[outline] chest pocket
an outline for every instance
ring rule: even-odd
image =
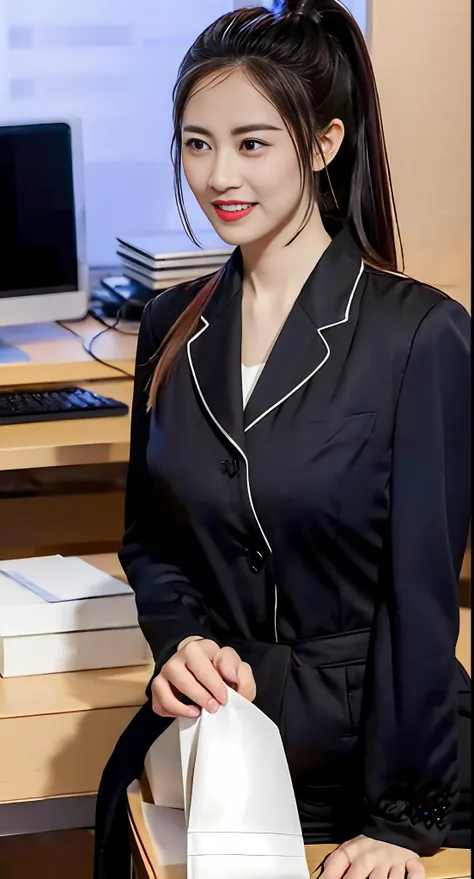
[[[342,419],[337,421],[329,419],[308,419],[304,422],[306,430],[313,427],[315,437],[317,436],[319,443],[323,446],[331,442],[341,443],[345,442],[349,443],[353,440],[365,440],[370,439],[374,431],[377,416],[377,412],[365,412],[349,415]]]
[[[374,469],[374,462],[378,460],[378,453],[375,447],[369,451],[376,426],[377,412],[364,412],[336,418],[300,421],[293,438],[295,452],[291,457],[291,463],[286,459],[284,468],[280,466],[280,473],[284,472],[282,494],[286,498],[291,497],[309,523],[320,526],[325,521],[343,520],[347,526],[360,528],[367,516],[371,516],[373,507],[378,501],[378,478]]]
[[[366,520],[374,518],[380,505],[380,481],[385,478],[379,463],[379,453],[372,441],[379,413],[372,411],[352,414],[345,417],[310,418],[302,413],[286,428],[269,432],[266,442],[259,443],[258,456],[253,452],[250,456],[252,493],[258,510],[270,520],[277,522],[279,531],[286,532],[286,528],[297,528],[299,541],[305,533],[312,546],[320,535],[334,534],[335,522],[341,522],[351,530],[364,531]]]

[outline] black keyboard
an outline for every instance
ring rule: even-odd
[[[68,387],[59,389],[41,390],[25,390],[17,392],[0,391],[0,425],[21,423],[79,418],[120,416],[128,414],[128,407],[125,403],[101,396],[91,391],[78,387]]]

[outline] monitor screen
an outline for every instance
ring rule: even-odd
[[[71,133],[68,124],[58,123],[0,126],[0,298],[74,291],[78,290],[78,270]]]

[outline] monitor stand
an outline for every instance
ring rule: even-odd
[[[10,364],[14,363],[27,362],[31,359],[27,353],[20,348],[3,341],[0,334],[0,368],[2,364]]]

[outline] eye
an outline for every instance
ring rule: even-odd
[[[242,142],[242,146],[246,147],[245,151],[252,152],[258,151],[259,148],[268,145],[258,140],[252,139],[247,139]]]
[[[191,148],[194,151],[199,152],[203,152],[209,149],[209,146],[203,141],[199,139],[193,138],[189,138],[185,143],[185,147]]]

